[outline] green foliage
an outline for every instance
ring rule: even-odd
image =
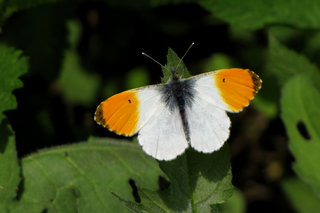
[[[269,38],[269,53],[270,61],[268,65],[268,69],[273,72],[276,76],[280,85],[284,85],[291,77],[297,74],[302,74],[307,76],[315,82],[318,88],[320,88],[320,72],[318,68],[314,64],[310,63],[308,59],[304,56],[299,54],[292,50],[290,50],[280,43],[274,36],[270,35]]]
[[[316,210],[320,209],[320,201],[319,194],[316,194],[312,188],[298,179],[294,178],[290,179],[288,179],[284,181],[283,180],[282,186],[293,207],[299,212],[302,213],[308,213],[313,212]]]
[[[222,212],[225,213],[243,213],[247,212],[244,210],[246,209],[245,205],[245,201],[244,196],[240,190],[235,188],[235,189],[232,196],[228,201],[221,206]]]
[[[190,74],[185,65],[183,61],[181,61],[177,54],[170,48],[168,50],[167,59],[167,63],[165,66],[165,68],[162,68],[163,76],[161,79],[162,83],[166,83],[170,78],[171,74],[170,70],[174,68],[175,69],[177,69],[176,72],[178,75],[184,77],[182,78],[190,77]]]
[[[81,60],[75,49],[77,44],[78,44],[82,29],[79,23],[75,21],[68,21],[67,26],[69,31],[68,38],[70,46],[70,49],[65,51],[65,54],[58,82],[64,95],[66,99],[72,103],[77,104],[88,105],[95,102],[96,95],[99,87],[100,81],[99,77],[95,74],[85,69],[81,65]]]
[[[144,154],[139,146],[134,144],[114,139],[97,139],[93,138],[87,143],[82,143],[43,150],[22,159],[23,190],[19,202],[12,203],[11,212],[41,212],[45,210],[49,212],[74,212],[75,209],[79,212],[127,212],[127,209],[120,204],[117,198],[112,195],[114,191],[126,199],[133,200],[132,191],[129,184],[130,179],[134,180],[137,186],[153,190],[157,190],[157,177],[163,174],[158,167],[156,161]],[[9,150],[15,148],[7,146]],[[8,169],[4,171],[15,171]],[[17,185],[17,180],[13,184]],[[11,186],[11,191],[15,187]]]
[[[27,9],[40,5],[49,3],[58,2],[61,0],[3,0],[1,1],[0,2],[0,8],[2,12],[2,13],[0,16],[0,27],[2,26],[3,22],[15,12],[20,10]]]
[[[198,153],[190,149],[173,161],[157,161],[145,155],[136,142],[132,143],[120,140],[91,138],[89,142],[49,148],[18,159],[17,154],[29,145],[40,146],[35,140],[51,145],[49,141],[60,144],[95,133],[92,115],[98,101],[113,94],[121,87],[133,88],[149,84],[149,73],[136,59],[123,65],[123,57],[131,57],[146,37],[157,43],[160,37],[165,45],[190,39],[199,39],[199,47],[203,49],[197,53],[195,59],[208,58],[199,71],[207,71],[232,67],[243,67],[252,69],[263,78],[263,86],[253,103],[255,110],[244,112],[250,115],[252,111],[258,114],[256,124],[263,126],[249,128],[273,129],[268,124],[274,122],[279,114],[278,103],[281,102],[281,117],[284,122],[290,142],[289,147],[295,160],[294,169],[300,179],[290,179],[282,182],[283,189],[295,209],[300,212],[313,212],[319,208],[320,174],[318,163],[320,159],[320,116],[319,112],[320,98],[320,72],[318,67],[320,54],[319,32],[320,26],[320,0],[301,1],[297,0],[251,0],[247,1],[233,0],[148,0],[129,1],[107,0],[95,2],[70,1],[53,4],[61,0],[0,0],[0,25],[1,29],[0,62],[0,212],[130,212],[235,212],[240,213],[246,210],[243,196],[249,193],[233,192],[229,147],[227,143],[220,151],[209,154]],[[26,77],[37,80],[28,81],[28,97],[19,97],[23,102],[22,110],[6,118],[5,112],[17,108],[17,103],[12,92],[23,85],[18,78],[28,70],[27,58],[21,56],[22,50],[30,59],[30,74]],[[161,83],[170,80],[170,68],[177,68],[177,74],[185,78],[190,76],[186,67],[174,51],[169,49]],[[263,140],[277,140],[266,132],[235,139],[239,146],[232,150],[237,153],[243,144],[254,144],[241,142],[264,135]],[[231,137],[235,138],[240,133],[238,126],[246,126],[245,122],[235,121]],[[130,72],[112,76],[108,72],[116,67]],[[17,136],[18,152],[15,147],[15,136],[7,119],[11,122],[13,127],[20,127]],[[182,7],[190,8],[196,13],[179,14],[174,17]],[[37,112],[24,118],[26,106]],[[159,175],[171,183],[166,187]],[[195,20],[193,15],[201,11],[202,16]],[[10,15],[23,10],[24,11],[9,19]],[[39,126],[35,127],[33,120],[39,120]],[[210,18],[200,7],[210,12]],[[108,9],[106,18],[104,11],[106,4]],[[56,121],[56,117],[60,117],[63,123]],[[21,133],[21,125],[25,130],[25,135]],[[70,127],[64,123],[78,124]],[[214,42],[221,38],[221,45]],[[168,11],[165,17],[158,15]],[[211,39],[203,41],[206,36]]]
[[[80,64],[80,60],[78,55],[73,51],[66,51],[60,77],[59,76],[58,82],[64,95],[66,99],[72,103],[77,104],[89,105],[95,101],[96,94],[97,94],[100,82],[99,77],[95,74],[91,73],[84,69]]]
[[[230,57],[222,53],[215,53],[210,56],[207,61],[209,61],[205,64],[204,69],[207,73],[208,72],[220,69],[230,68],[233,67],[237,67],[233,65],[235,64],[234,63]]]
[[[0,123],[4,119],[5,115],[3,114],[5,111],[15,109],[17,106],[16,99],[12,92],[14,90],[23,86],[22,82],[19,78],[22,74],[27,73],[28,65],[26,57],[21,57],[22,52],[18,50],[14,50],[14,49],[1,44],[0,45],[0,104]]]
[[[308,183],[320,194],[320,171],[318,162],[320,162],[320,125],[319,121],[320,117],[319,109],[320,103],[320,92],[313,85],[312,81],[308,78],[302,75],[298,75],[286,83],[282,91],[281,108],[282,113],[281,116],[286,126],[290,141],[289,147],[294,156],[296,161],[294,165],[294,168],[297,173],[304,181]]]
[[[261,28],[267,25],[274,24],[282,24],[293,25],[298,27],[310,29],[310,28],[319,29],[320,25],[319,21],[320,17],[319,11],[320,7],[320,2],[317,0],[305,0],[307,1],[293,0],[290,1],[286,0],[249,0],[245,1],[237,0],[201,0],[200,4],[215,16],[235,26],[252,30]]]
[[[128,207],[136,212],[210,212],[212,205],[224,203],[232,194],[233,190],[233,187],[231,183],[232,176],[231,171],[229,151],[228,145],[225,145],[222,149],[211,154],[202,154],[189,149],[185,154],[172,161],[163,161],[159,162],[160,167],[168,177],[171,183],[168,189],[156,192],[140,188],[139,193],[141,200],[141,204],[136,204],[122,200]]]
[[[126,88],[135,88],[145,86],[149,84],[149,82],[148,71],[143,67],[137,67],[129,71],[125,78],[126,86]]]
[[[13,132],[10,126],[5,119],[0,125],[0,172],[0,212],[4,212],[8,211],[9,207],[9,203],[13,202],[16,197],[18,186],[20,179],[19,175],[20,171],[15,144],[15,137]]]

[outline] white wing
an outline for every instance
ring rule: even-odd
[[[95,114],[95,120],[100,124],[108,128],[118,134],[123,135],[130,136],[138,132],[138,140],[144,151],[148,154],[159,160],[170,160],[175,158],[179,155],[183,153],[188,146],[183,129],[181,120],[178,109],[174,111],[170,111],[161,99],[162,96],[159,90],[162,85],[155,85],[151,86],[134,89],[122,92],[111,97],[104,101],[99,105]]]
[[[190,143],[193,148],[198,151],[206,153],[210,153],[216,150],[220,149],[229,136],[230,120],[225,111],[207,99],[207,96],[201,93],[196,90],[196,94],[194,96],[192,108],[188,107],[186,109],[186,115],[189,125]]]
[[[201,94],[203,98],[215,106],[227,111],[232,112],[237,112],[241,111],[244,107],[248,106],[250,102],[261,87],[262,80],[253,72],[247,69],[235,68],[229,69],[224,69],[206,73],[202,74],[190,78],[188,79],[195,82],[194,88],[197,92]]]
[[[165,103],[159,102],[155,109],[157,111],[148,121],[141,129],[138,134],[138,140],[144,151],[148,154],[159,160],[171,160],[175,158],[179,155],[183,153],[188,146],[188,142],[186,140],[181,120],[178,109],[171,111],[165,106]]]
[[[217,86],[214,77],[214,73],[216,72],[209,72],[203,74],[197,75],[190,78],[190,80],[194,81],[194,89],[196,92],[195,96],[201,95],[202,99],[203,99],[212,104],[212,105],[225,111],[229,110],[229,106],[225,102],[222,97],[218,87]]]

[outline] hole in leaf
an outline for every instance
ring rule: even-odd
[[[170,182],[163,177],[161,176],[159,176],[158,181],[158,183],[160,190],[164,190],[168,188],[169,188],[170,184]]]
[[[47,213],[48,211],[48,209],[46,208],[42,210],[41,213]]]
[[[130,179],[129,178],[129,183],[132,189],[132,193],[136,202],[139,203],[141,202],[141,199],[138,193],[138,190],[134,180]]]
[[[299,121],[297,124],[297,128],[299,132],[304,139],[309,140],[311,139],[311,137],[306,127],[306,126],[303,121]]]
[[[71,188],[72,192],[76,198],[80,197],[80,191],[76,188],[72,188],[72,190]]]

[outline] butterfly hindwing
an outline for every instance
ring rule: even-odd
[[[193,148],[198,151],[206,153],[210,153],[221,148],[221,147],[228,138],[229,136],[229,129],[231,124],[229,118],[226,113],[223,109],[217,107],[211,103],[196,94],[194,98],[192,107],[186,107],[186,115],[189,125],[190,133],[190,143]]]
[[[177,108],[170,110],[162,101],[157,107],[157,113],[153,115],[151,119],[147,122],[139,132],[138,136],[138,140],[144,151],[148,154],[159,160],[171,160],[175,158],[179,155],[183,153],[186,148],[188,147],[188,143],[185,137],[184,131],[179,112]]]

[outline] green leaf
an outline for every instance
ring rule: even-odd
[[[184,154],[173,161],[160,161],[159,164],[161,168],[169,178],[170,182],[169,188],[165,190],[156,192],[140,188],[139,193],[141,200],[141,204],[137,204],[132,202],[127,202],[126,205],[136,212],[140,212],[144,211],[149,212],[211,212],[212,205],[224,203],[232,194],[233,188],[231,182],[232,176],[231,171],[229,149],[227,143],[222,149],[211,154],[205,154],[194,151],[190,149]]]
[[[320,159],[320,115],[319,111],[320,101],[320,92],[313,85],[310,79],[302,75],[293,78],[285,84],[282,92],[281,107],[282,112],[281,116],[285,124],[288,136],[290,140],[289,147],[295,158],[294,169],[300,178],[313,187],[320,194],[320,169],[319,165]]]
[[[60,0],[5,0],[1,2],[0,3],[1,10],[4,11],[0,17],[0,27],[3,23],[3,22],[15,12],[20,10],[27,9],[37,6],[49,3],[52,3],[62,1]]]
[[[135,88],[145,86],[149,84],[149,80],[148,71],[143,67],[137,67],[129,71],[125,77],[126,88]]]
[[[316,210],[320,209],[320,199],[318,195],[306,184],[304,183],[300,180],[296,178],[292,179],[283,180],[282,187],[292,206],[300,213],[308,213],[313,212]]]
[[[65,51],[63,62],[58,82],[61,87],[63,94],[66,99],[72,103],[77,104],[88,105],[95,102],[100,83],[100,79],[98,75],[87,70],[83,68],[81,64],[81,60],[76,50],[76,47],[79,41],[82,31],[81,25],[75,20],[70,20],[67,22],[68,34],[68,38],[70,46],[70,49]]]
[[[220,69],[224,69],[234,67],[234,63],[235,64],[229,56],[225,54],[221,53],[215,53],[210,56],[207,61],[208,61],[205,65],[204,70],[208,72]]]
[[[58,82],[61,87],[63,94],[67,100],[75,104],[79,104],[88,105],[94,102],[96,98],[100,82],[99,76],[84,69],[81,65],[79,56],[77,55],[75,51],[66,51],[63,63],[62,68]]]
[[[200,3],[203,7],[209,11],[215,16],[235,26],[253,30],[263,28],[264,26],[273,24],[290,25],[296,26],[300,28],[315,29],[320,29],[320,12],[319,14],[320,6],[320,1],[316,0],[307,0],[303,1],[297,0],[256,0],[249,0],[245,1],[239,0],[201,0]]]
[[[304,56],[297,53],[289,49],[280,43],[274,36],[270,35],[269,38],[269,54],[270,60],[268,65],[268,69],[273,72],[276,76],[280,85],[284,85],[287,80],[295,75],[299,74],[303,74],[308,76],[314,81],[318,88],[320,88],[320,72],[318,68],[313,64]]]
[[[278,116],[279,107],[280,91],[280,87],[277,83],[277,78],[269,72],[262,77],[264,86],[261,89],[258,96],[256,96],[252,104],[258,110],[266,116],[271,119],[276,117],[277,116]]]
[[[75,50],[81,38],[82,32],[83,30],[80,21],[76,20],[68,20],[66,24],[67,28],[69,32],[68,33],[68,39],[67,39],[71,48]]]
[[[18,50],[14,50],[14,49],[0,44],[0,104],[0,123],[5,118],[4,111],[15,109],[17,106],[16,98],[12,93],[12,91],[23,86],[22,82],[19,78],[22,74],[27,73],[28,65],[26,57],[21,57],[22,52]]]
[[[13,132],[10,126],[5,119],[0,125],[0,172],[0,211],[3,212],[3,210],[7,204],[15,199],[18,185],[20,180],[19,173],[20,173],[20,169],[18,161],[17,154],[15,147],[15,137]]]
[[[165,68],[162,68],[163,76],[161,79],[162,84],[163,83],[166,83],[170,78],[171,74],[170,70],[174,68],[176,69],[177,74],[184,78],[189,77],[191,76],[188,70],[182,60],[181,61],[179,57],[170,47],[168,50],[167,59],[167,63],[165,66]]]
[[[222,213],[245,213],[246,208],[245,205],[245,200],[244,196],[240,190],[235,188],[235,189],[231,198],[225,203],[221,205],[222,209]]]
[[[130,179],[134,180],[137,186],[155,190],[158,188],[157,181],[159,175],[163,175],[158,166],[156,161],[144,154],[139,145],[113,139],[91,139],[89,143],[82,143],[74,145],[63,146],[40,151],[22,159],[23,177],[23,190],[20,201],[11,207],[12,212],[41,212],[45,211],[50,212],[128,212],[128,209],[122,205],[116,197],[112,195],[113,192],[128,200],[134,200],[129,182]]]

